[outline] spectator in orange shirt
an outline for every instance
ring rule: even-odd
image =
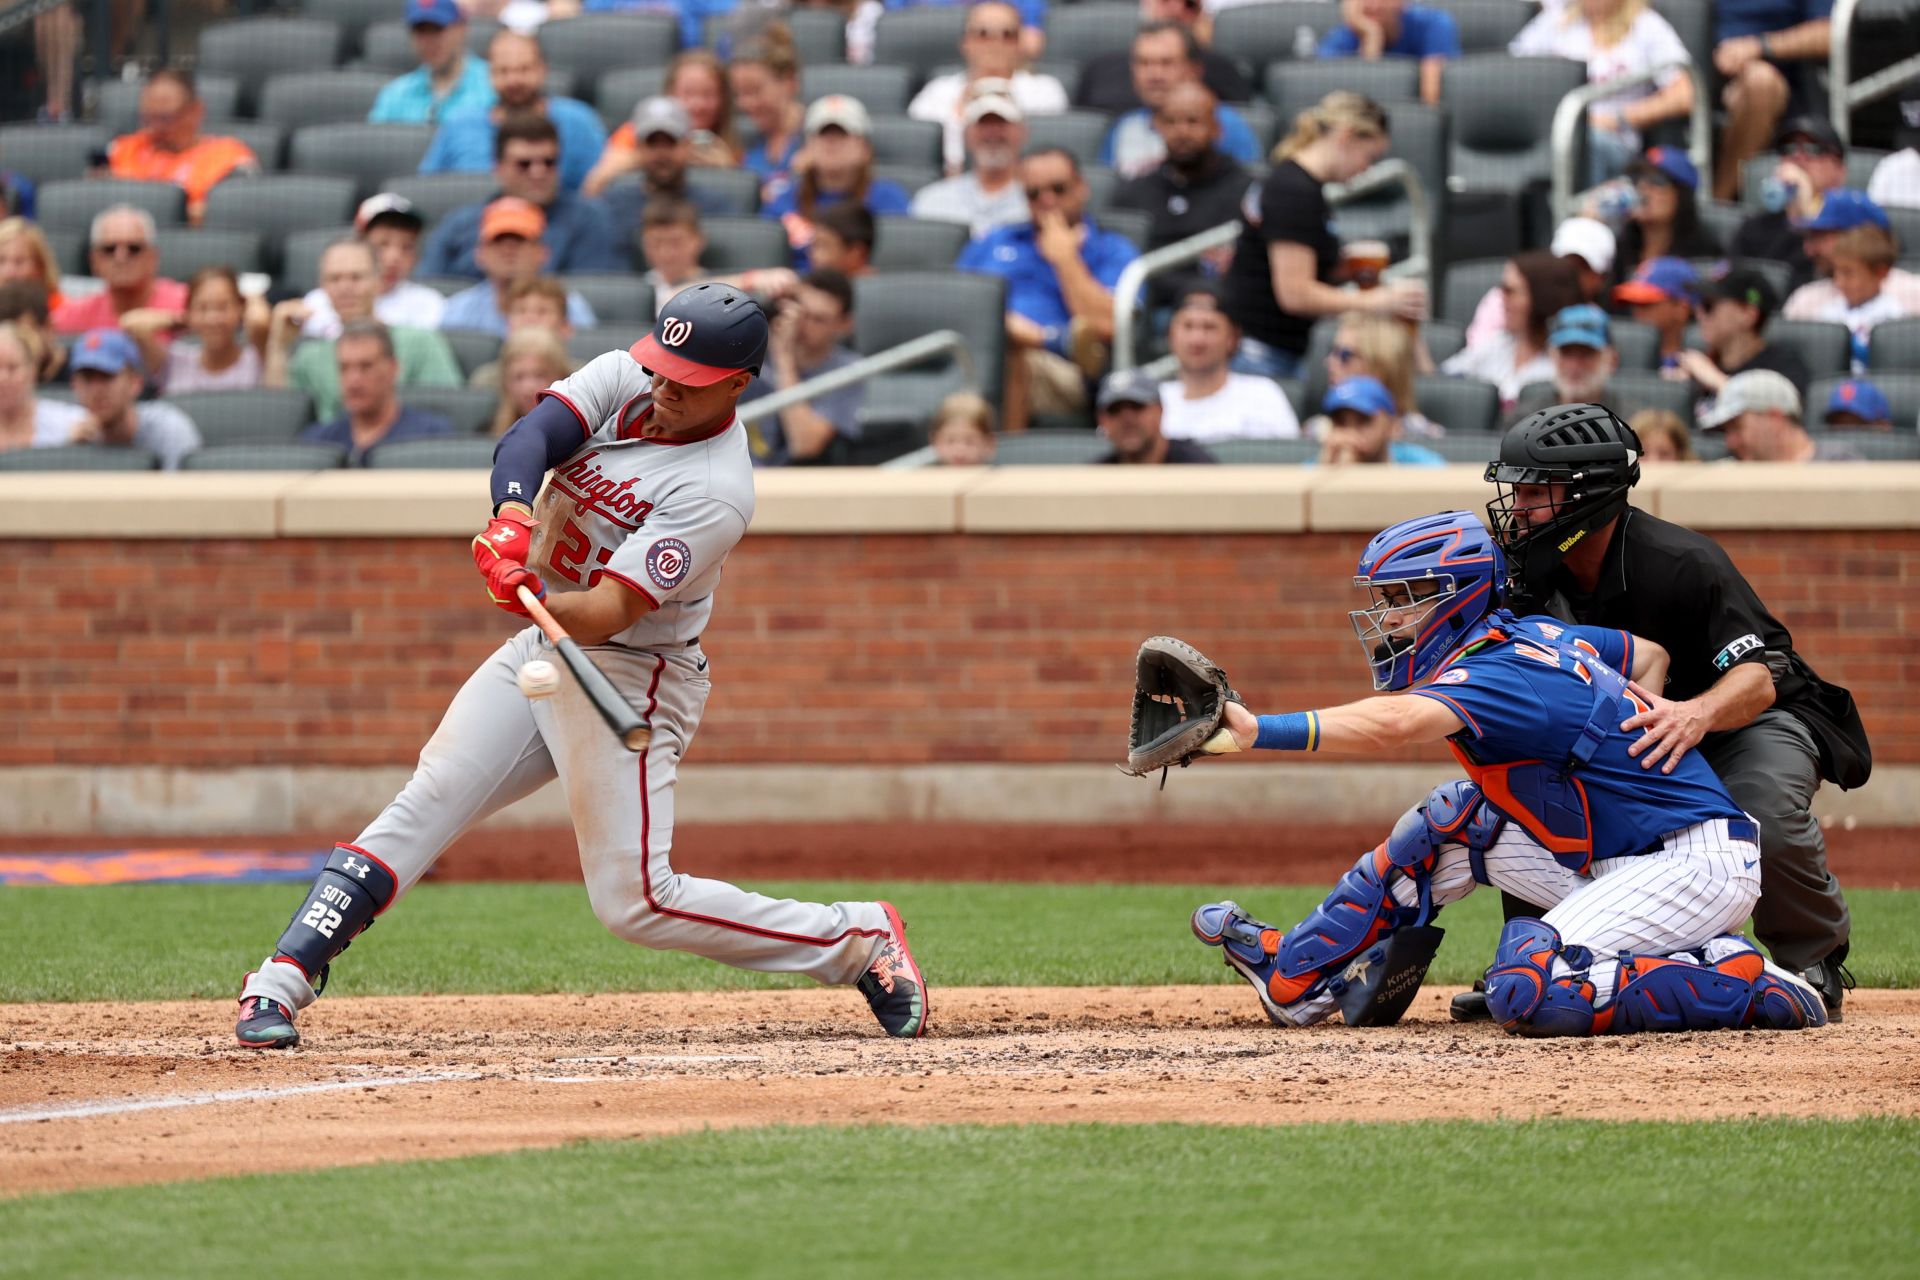
[[[177,326],[183,323],[188,291],[182,282],[160,277],[154,220],[148,212],[132,206],[121,205],[103,210],[92,222],[90,241],[91,272],[107,286],[103,291],[84,297],[67,299],[51,316],[55,331],[71,335],[101,328],[122,328],[140,344],[144,366],[157,370]]]
[[[259,163],[246,145],[232,137],[201,135],[205,111],[190,74],[166,67],[152,74],[139,97],[140,131],[115,139],[109,151],[110,175],[121,179],[171,182],[185,189],[189,222],[199,224],[207,196],[213,187],[236,172],[256,172]]]

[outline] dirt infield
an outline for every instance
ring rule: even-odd
[[[1560,1116],[1614,1119],[1694,1119],[1773,1115],[1920,1114],[1920,992],[1858,991],[1848,1000],[1846,1023],[1806,1034],[1729,1033],[1532,1042],[1444,1019],[1450,989],[1423,992],[1409,1021],[1394,1029],[1281,1031],[1266,1024],[1243,987],[934,990],[933,1035],[916,1043],[881,1038],[856,994],[838,989],[767,993],[329,999],[303,1017],[304,1047],[283,1053],[232,1048],[229,1002],[0,1006],[0,1195],[507,1150],[591,1138],[625,1138],[770,1123],[1180,1121],[1245,1123]]]

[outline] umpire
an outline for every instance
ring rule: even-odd
[[[1639,478],[1640,443],[1631,428],[1600,404],[1545,407],[1511,427],[1485,477],[1497,490],[1487,514],[1508,559],[1512,606],[1517,613],[1546,613],[1581,624],[1617,628],[1655,640],[1673,656],[1667,687],[1649,711],[1633,718],[1646,733],[1638,752],[1642,765],[1667,770],[1696,745],[1741,807],[1758,820],[1761,829],[1762,894],[1753,914],[1755,932],[1781,966],[1800,972],[1821,992],[1834,1021],[1842,1016],[1850,922],[1845,898],[1828,868],[1824,838],[1809,806],[1822,778],[1848,790],[1864,784],[1871,771],[1870,745],[1849,691],[1823,681],[1793,648],[1791,637],[1714,540],[1628,506],[1628,491]]]

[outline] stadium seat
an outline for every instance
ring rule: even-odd
[[[490,436],[458,438],[433,438],[392,443],[375,447],[368,455],[367,466],[377,469],[486,469],[491,467],[495,440]]]
[[[162,275],[183,281],[202,268],[212,266],[226,266],[238,273],[256,272],[265,269],[261,257],[261,239],[257,233],[230,229],[212,229],[181,227],[160,227],[156,234],[156,247]]]
[[[1103,145],[1113,122],[1105,113],[1085,110],[1071,110],[1061,114],[1027,117],[1028,151],[1049,147],[1061,147],[1075,157],[1083,169],[1100,163]]]
[[[1430,320],[1422,326],[1421,332],[1432,360],[1437,365],[1463,349],[1465,342],[1465,326],[1448,321]]]
[[[401,19],[373,23],[361,33],[360,57],[357,64],[360,69],[375,70],[395,76],[410,70],[419,64],[411,45],[407,24]]]
[[[300,8],[304,16],[329,20],[338,24],[342,33],[341,56],[352,57],[360,51],[365,30],[392,17],[396,7],[391,0],[302,0]]]
[[[1920,372],[1875,372],[1868,375],[1873,384],[1886,396],[1895,433],[1913,437],[1920,422]],[[1808,388],[1805,400],[1804,420],[1810,429],[1819,430],[1823,423],[1826,409],[1835,387],[1844,380],[1841,376],[1815,379]]]
[[[448,213],[459,207],[484,201],[494,194],[497,188],[493,174],[485,173],[394,174],[380,184],[379,190],[406,197],[425,219],[429,228]]]
[[[245,443],[292,443],[300,430],[314,420],[311,402],[305,393],[297,389],[260,387],[252,389],[179,393],[166,399],[194,421],[206,446],[221,446]]]
[[[875,178],[883,178],[898,185],[910,195],[916,193],[923,187],[931,184],[942,177],[942,169],[930,164],[909,164],[877,163],[872,167]]]
[[[99,96],[95,122],[115,137],[139,129],[138,100],[145,82],[128,82],[117,78],[98,82]],[[234,76],[201,72],[195,74],[195,90],[204,107],[204,120],[207,133],[221,133],[225,122],[231,121],[237,114],[240,81]]]
[[[400,401],[407,407],[438,415],[448,420],[457,432],[468,434],[487,431],[499,404],[499,392],[468,387],[403,386],[399,390]]]
[[[285,152],[286,130],[280,125],[269,122],[237,119],[221,123],[220,132],[241,142],[254,154],[261,171],[271,173],[281,169]]]
[[[1108,166],[1095,165],[1083,167],[1083,176],[1088,186],[1088,210],[1097,214],[1110,207],[1113,199],[1121,184],[1118,173]]]
[[[996,403],[1001,391],[1005,345],[1005,283],[1001,278],[942,270],[885,272],[855,280],[855,349],[868,356],[931,332],[950,328],[961,334],[974,365],[978,391]],[[955,366],[942,371],[914,370],[885,375],[872,384],[872,399],[932,410],[940,396],[965,385]]]
[[[341,468],[345,463],[349,452],[342,446],[292,441],[280,443],[246,443],[207,447],[188,455],[182,462],[182,469],[196,471],[278,471],[301,472]]]
[[[1152,231],[1152,216],[1142,211],[1130,209],[1109,208],[1101,212],[1096,220],[1104,229],[1124,235],[1139,249],[1144,252],[1148,245]]]
[[[1444,66],[1442,100],[1452,117],[1450,182],[1456,190],[1518,193],[1548,182],[1550,173],[1550,125],[1558,103],[1567,94],[1585,83],[1585,65],[1562,58],[1516,58],[1503,53],[1470,55]]]
[[[88,246],[88,231],[84,228],[43,228],[62,273],[83,276],[91,275]]]
[[[1265,79],[1265,94],[1285,129],[1304,110],[1318,103],[1327,93],[1341,89],[1356,90],[1383,103],[1418,100],[1418,62],[1408,58],[1382,58],[1373,62],[1356,59],[1330,59],[1314,61],[1279,60],[1268,64]]]
[[[80,179],[86,176],[91,155],[108,146],[110,139],[105,129],[90,125],[50,125],[27,124],[0,127],[0,163],[8,170],[22,174],[37,184],[66,179]]]
[[[1652,8],[1672,25],[1686,48],[1694,66],[1705,69],[1712,69],[1713,31],[1713,15],[1710,0],[1653,0]]]
[[[925,270],[943,264],[952,264],[969,239],[968,227],[962,223],[889,215],[876,218],[876,234],[871,262],[875,270]]]
[[[905,67],[878,64],[865,66],[842,64],[810,65],[803,64],[801,99],[807,102],[832,94],[841,94],[860,100],[872,115],[904,115],[914,87],[912,73]]]
[[[1835,431],[1823,433],[1823,438],[1853,448],[1869,461],[1920,461],[1920,437],[1909,430],[1895,431]]]
[[[0,472],[17,471],[153,471],[159,467],[159,458],[147,450],[130,447],[106,447],[95,445],[64,446],[14,449],[0,453]]]
[[[1237,104],[1234,109],[1238,111],[1256,139],[1258,153],[1264,166],[1279,137],[1280,121],[1274,109],[1266,102],[1257,98],[1245,103]]]
[[[1318,406],[1309,402],[1305,382],[1299,378],[1285,378],[1275,380],[1288,399],[1297,417],[1303,422],[1318,411]]]
[[[1131,3],[1094,0],[1096,2],[1057,6],[1048,14],[1046,52],[1050,58],[1083,65],[1095,58],[1106,54],[1130,52],[1133,38],[1141,24],[1138,6]]]
[[[1645,410],[1665,410],[1676,414],[1683,422],[1693,423],[1696,389],[1690,381],[1679,381],[1663,378],[1658,373],[1621,370],[1609,382],[1607,404],[1622,418],[1630,418]]]
[[[230,180],[215,187],[208,196],[203,223],[208,227],[250,230],[261,234],[263,256],[277,269],[284,239],[300,230],[337,227],[350,223],[355,203],[353,181],[336,175],[272,174],[263,176]]]
[[[942,128],[934,122],[914,119],[903,115],[875,116],[872,122],[871,142],[876,162],[894,164],[929,165],[938,170],[943,164]],[[904,10],[898,12],[912,14],[925,10]]]
[[[1909,317],[1903,319],[1884,321],[1875,326],[1870,336],[1868,367],[1877,379],[1882,372],[1907,372],[1920,371],[1920,318]]]
[[[1723,247],[1731,247],[1741,225],[1753,211],[1740,206],[1707,198],[1697,200],[1697,209],[1701,226],[1714,242]]]
[[[149,212],[160,227],[180,225],[185,219],[185,190],[172,183],[96,178],[49,182],[40,187],[37,195],[36,218],[43,227],[75,228],[88,231],[96,215],[113,205],[131,205]]]
[[[1414,397],[1421,413],[1445,428],[1450,435],[1469,435],[1480,432],[1492,432],[1498,429],[1500,409],[1498,390],[1493,384],[1476,379],[1438,375],[1417,375],[1414,379]]]
[[[322,71],[282,72],[269,77],[263,85],[257,115],[262,120],[280,125],[291,131],[313,126],[337,123],[364,123],[379,93],[392,77],[383,71],[332,69]]]
[[[652,288],[637,275],[629,273],[582,273],[560,276],[561,283],[570,290],[579,293],[591,306],[599,323],[637,323],[651,325],[655,314],[655,303]]]
[[[502,342],[497,335],[484,331],[444,328],[439,331],[453,352],[464,376],[471,377],[474,371],[497,358]]]
[[[282,245],[276,282],[282,291],[293,296],[299,296],[319,286],[318,265],[321,254],[329,246],[341,240],[355,238],[355,230],[350,224],[297,231],[286,236]]]
[[[998,440],[994,461],[995,465],[1013,466],[1030,465],[1082,465],[1095,462],[1110,452],[1110,446],[1104,437],[1086,430],[1036,428],[1022,433],[1001,436]]]
[[[1610,335],[1619,358],[1619,366],[1622,370],[1652,372],[1657,370],[1659,363],[1659,331],[1652,326],[1614,317],[1610,324]]]
[[[444,297],[451,297],[473,286],[477,282],[468,277],[449,275],[415,275],[416,282],[439,291]]]
[[[1475,310],[1485,293],[1498,286],[1506,260],[1498,257],[1450,263],[1446,269],[1438,314],[1443,318],[1462,325],[1470,324]]]
[[[1319,442],[1308,439],[1250,439],[1205,442],[1204,446],[1220,463],[1232,465],[1287,464],[1298,465],[1318,458],[1321,446]]]
[[[591,84],[608,72],[633,66],[666,65],[679,49],[678,20],[672,13],[628,12],[624,13],[590,13],[542,25],[537,36],[550,64],[571,72],[580,84]]]
[[[219,22],[200,31],[197,65],[202,69],[234,76],[240,81],[240,111],[253,115],[266,80],[275,73],[310,71],[338,64],[343,43],[341,25],[328,19],[288,17],[257,17]]]
[[[380,190],[386,177],[418,167],[433,138],[432,128],[422,125],[350,123],[333,123],[303,127],[292,135],[289,169],[302,174],[334,174],[353,180],[356,202]]]
[[[661,65],[617,69],[602,75],[594,84],[594,105],[610,131],[628,123],[638,103],[647,98],[661,95],[664,90],[666,68]]]
[[[1387,158],[1405,160],[1420,180],[1428,198],[1430,222],[1437,233],[1443,226],[1447,202],[1449,117],[1445,109],[1408,101],[1392,101],[1384,104],[1389,112],[1391,132]],[[1335,222],[1342,238],[1395,238],[1409,234],[1413,222],[1412,205],[1399,189],[1389,189],[1360,200],[1335,207]],[[1444,244],[1436,239],[1436,253],[1445,258]]]
[[[610,351],[629,349],[652,330],[652,321],[620,324],[606,324],[576,332],[566,343],[567,352],[572,358],[583,363],[588,362]]]
[[[1911,252],[1920,246],[1920,208],[1900,206],[1888,206],[1885,211],[1890,221],[1890,228],[1896,241],[1897,249],[1902,252]]]
[[[718,273],[791,265],[791,253],[785,229],[779,222],[757,216],[711,216],[701,222],[708,246],[700,262],[705,269]]]
[[[804,8],[796,6],[787,8],[781,14],[793,37],[797,53],[803,67],[845,62],[846,13],[835,7]]]
[[[1537,7],[1522,0],[1434,0],[1434,6],[1451,14],[1457,26],[1463,54],[1486,52],[1504,53],[1512,40],[1537,11]]]
[[[1775,318],[1768,326],[1765,335],[1768,343],[1795,352],[1801,359],[1810,378],[1844,374],[1849,368],[1851,357],[1851,335],[1844,324],[1788,320]]]
[[[1496,457],[1502,437],[1498,432],[1465,432],[1453,434],[1450,427],[1449,435],[1436,438],[1422,438],[1415,443],[1438,454],[1449,463],[1482,464],[1492,461]]]
[[[1276,3],[1248,4],[1222,10],[1215,16],[1212,48],[1225,52],[1257,70],[1276,61],[1294,58],[1305,29],[1305,39],[1315,46],[1327,31],[1341,22],[1339,6],[1320,0],[1280,0]]]
[[[955,59],[967,16],[967,7],[962,5],[925,5],[889,10],[881,14],[876,24],[873,58],[875,64],[905,66],[919,79],[925,79],[938,67]]]
[[[687,181],[689,189],[723,202],[728,211],[743,214],[758,213],[760,202],[760,184],[758,176],[750,170],[739,168],[724,168],[713,166],[695,166],[687,169]]]

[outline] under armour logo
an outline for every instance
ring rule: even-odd
[[[523,492],[521,482],[509,482],[507,491],[511,494],[519,494]]]
[[[342,870],[355,876],[364,881],[371,869],[370,865],[359,861],[356,857],[350,856],[343,865]]]
[[[495,540],[503,544],[512,541],[515,535],[512,530],[504,530],[504,529],[495,534]]]
[[[679,318],[668,318],[660,324],[660,340],[663,345],[674,348],[681,346],[692,334],[693,326],[691,321]]]

